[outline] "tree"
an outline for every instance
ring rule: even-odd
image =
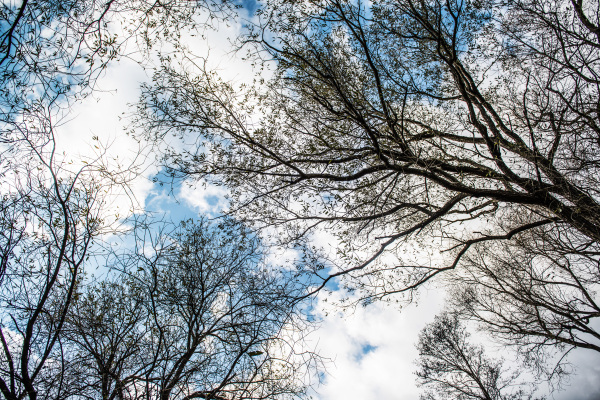
[[[77,160],[56,150],[61,125],[69,115],[70,107],[90,91],[98,75],[117,54],[120,43],[109,30],[109,16],[114,17],[115,7],[122,13],[124,3],[87,1],[24,1],[4,1],[0,7],[0,241],[0,340],[0,391],[6,399],[49,397],[60,398],[65,388],[62,379],[66,367],[62,344],[62,333],[69,310],[75,299],[83,271],[98,250],[93,243],[114,228],[106,219],[107,199],[116,187],[124,187],[135,171],[115,171],[106,165],[106,151],[99,146],[96,155]]]
[[[110,230],[110,224],[104,220],[105,198],[100,195],[109,191],[118,181],[94,161],[77,168],[61,158],[56,152],[52,117],[39,120],[29,119],[23,122],[30,130],[24,132],[17,142],[2,151],[0,161],[1,192],[0,204],[0,391],[6,399],[60,397],[62,388],[58,377],[62,368],[61,335],[69,309],[74,301],[84,265],[92,255],[93,241]]]
[[[198,21],[198,15],[206,11],[214,13],[226,7],[208,2],[196,2],[133,0],[52,0],[46,1],[18,0],[6,0],[0,6],[0,143],[11,143],[19,138],[19,130],[23,130],[22,121],[51,108],[68,112],[73,104],[94,92],[97,79],[110,63],[124,57],[144,61],[150,49],[161,36],[176,35],[183,27],[200,28],[209,24],[204,21]],[[162,25],[169,26],[168,30],[161,29]]]
[[[167,37],[174,35],[184,26],[195,27],[206,24],[197,20],[198,13],[216,6],[208,2],[160,2],[140,0],[38,1],[4,1],[0,7],[0,181],[0,340],[0,391],[6,399],[61,398],[84,395],[72,391],[90,359],[73,352],[72,339],[64,335],[67,325],[72,328],[71,307],[78,305],[85,265],[96,265],[94,259],[100,238],[110,232],[104,195],[127,182],[127,176],[136,172],[124,170],[114,172],[102,163],[104,152],[96,159],[77,160],[72,164],[67,155],[57,152],[56,140],[61,123],[70,117],[71,105],[94,91],[96,79],[111,61],[125,55],[126,43],[134,40],[138,46],[135,50],[144,55],[157,39],[158,32]],[[145,309],[155,311],[155,329],[168,331],[158,343],[152,369],[146,363],[141,371],[152,375],[145,382],[169,398],[169,393],[190,388],[192,372],[177,366],[191,368],[192,361],[177,353],[179,361],[169,358],[171,350],[165,341],[179,345],[171,334],[172,323],[167,316],[167,304],[153,310],[144,304]],[[114,318],[124,318],[125,323],[112,339],[113,353],[122,350],[119,334],[127,336],[140,327],[137,320],[129,321],[123,315],[140,307],[131,294],[117,293],[115,283],[105,282],[97,291],[117,300],[129,301],[112,310]],[[257,361],[264,357],[248,359],[244,352],[236,363],[230,363],[232,376],[223,377],[228,390],[236,383],[243,386],[234,366]],[[104,394],[123,396],[122,387],[111,382],[110,362],[108,370],[101,370]],[[162,286],[168,282],[168,274],[163,270],[160,277]],[[211,393],[194,392],[189,395],[212,397]],[[249,380],[243,390],[254,390],[253,381]],[[163,387],[156,383],[161,376],[158,371],[164,371]],[[196,289],[189,286],[169,288],[191,291]],[[270,376],[272,388],[277,387],[275,374]],[[88,335],[95,335],[91,321]],[[265,319],[261,322],[265,327],[271,322]],[[129,362],[131,357],[126,351],[125,360]],[[119,288],[136,289],[122,284]],[[265,367],[259,373],[267,374]]]
[[[417,348],[419,352],[418,368],[417,375],[420,385],[427,389],[421,399],[450,399],[465,400],[469,399],[488,400],[505,400],[532,399],[532,393],[523,389],[524,383],[519,382],[517,371],[511,373],[502,366],[503,362],[490,359],[486,356],[482,347],[469,343],[469,335],[457,316],[445,312],[435,317],[434,321],[425,327],[421,332]]]
[[[2,93],[1,100],[1,122],[6,123],[14,123],[21,112],[25,112],[38,102],[48,104],[67,94],[73,94],[73,89],[79,86],[85,87],[91,84],[98,72],[105,68],[106,63],[117,55],[115,37],[109,32],[106,14],[111,14],[117,2],[113,0],[102,3],[95,1],[53,1],[37,2],[25,0],[3,2],[0,11],[0,68]]]
[[[437,276],[452,271],[481,274],[487,269],[472,256],[474,248],[501,250],[501,243],[536,237],[535,241],[556,240],[569,249],[570,279],[553,281],[553,290],[536,292],[551,304],[551,292],[583,299],[539,317],[544,320],[564,311],[567,319],[598,318],[594,289],[600,281],[597,269],[589,269],[598,262],[597,244],[600,238],[598,92],[599,7],[597,2],[524,0],[510,1],[378,1],[371,4],[333,0],[296,2],[270,1],[258,12],[258,21],[241,40],[259,66],[275,69],[272,74],[237,87],[221,81],[190,55],[181,65],[166,62],[142,98],[140,122],[152,138],[159,140],[172,133],[197,145],[167,152],[166,159],[174,176],[208,179],[227,186],[231,190],[232,213],[263,227],[276,227],[285,241],[304,239],[319,228],[335,232],[340,240],[338,262],[329,269],[312,271],[318,279],[317,290],[339,276],[366,301],[411,292]],[[546,333],[554,343],[570,331],[552,329]],[[523,332],[525,340],[539,340],[538,333]],[[507,296],[513,295],[513,286],[502,286]],[[511,262],[497,267],[501,270],[518,264]],[[497,256],[509,261],[510,252]],[[518,295],[513,301],[524,307]]]
[[[546,227],[532,230],[511,241],[477,248],[478,252],[465,258],[465,268],[457,274],[451,298],[454,307],[465,318],[476,321],[504,343],[518,344],[525,359],[539,370],[546,370],[545,359],[546,350],[558,347],[567,352],[576,347],[600,351],[600,333],[593,321],[600,313],[596,291],[598,279],[598,244],[581,235],[577,235],[565,229],[554,229]],[[550,375],[559,375],[563,372],[559,364],[547,371]]]
[[[167,226],[153,233],[151,225],[140,226],[135,238],[136,248],[119,254],[111,261],[112,267],[122,271],[114,279],[87,286],[71,310],[65,347],[73,346],[69,373],[77,384],[71,389],[74,397],[113,399],[135,398],[170,399],[256,399],[291,398],[301,395],[304,389],[303,372],[312,358],[309,353],[293,355],[294,350],[283,336],[285,328],[302,322],[299,316],[293,291],[294,282],[285,279],[266,266],[259,241],[238,223],[225,219],[217,225],[201,220],[197,222],[188,221],[169,232]]]

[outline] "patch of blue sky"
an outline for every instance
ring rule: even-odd
[[[178,193],[181,183],[158,183],[157,181],[145,200],[145,211],[150,215],[160,216],[165,219],[175,222],[198,217],[198,212],[191,207],[184,199],[179,198]]]
[[[366,343],[361,343],[360,346],[359,350],[355,355],[354,359],[355,358],[356,362],[360,362],[364,357],[378,349],[378,346],[372,345],[371,343],[365,342]]]
[[[143,242],[151,243],[151,237],[157,237],[166,229],[173,229],[183,221],[191,219],[196,220],[202,216],[191,204],[180,196],[182,181],[173,180],[162,171],[154,176],[153,184],[144,201],[144,212],[131,215],[119,221],[122,227],[119,231],[105,238],[104,242],[94,247],[93,252],[99,255],[89,260],[86,267],[86,272],[89,277],[99,277],[107,275],[112,271],[124,269],[114,264],[121,254],[133,251],[145,251]]]
[[[236,3],[240,4],[244,10],[245,9],[247,12],[249,17],[253,16],[256,11],[257,10],[259,5],[258,1],[254,0],[237,0]]]
[[[192,218],[195,219],[202,215],[212,218],[222,215],[219,207],[223,200],[222,196],[218,193],[201,193],[199,190],[194,193],[186,195],[186,190],[188,183],[180,179],[173,179],[163,170],[156,174],[153,178],[154,185],[145,199],[145,211],[150,214],[161,217],[175,223]],[[206,206],[202,208],[204,212],[200,212],[197,205],[192,202],[190,196],[195,196],[198,200],[202,199]]]

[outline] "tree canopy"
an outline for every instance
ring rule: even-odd
[[[417,376],[420,384],[427,389],[421,400],[449,399],[466,400],[470,399],[487,400],[520,400],[533,398],[531,387],[535,388],[534,382],[525,382],[520,376],[519,371],[509,371],[503,364],[503,360],[493,360],[486,355],[483,347],[470,343],[469,335],[457,316],[445,312],[435,317],[434,321],[426,326],[421,332],[417,346],[419,353]]]
[[[134,249],[123,251],[116,250],[109,262],[121,273],[84,287],[68,318],[63,345],[69,354],[66,378],[72,380],[62,397],[116,399],[132,398],[173,399],[240,399],[295,398],[304,392],[304,376],[315,359],[311,353],[294,354],[292,329],[300,330],[305,327],[295,308],[294,283],[265,264],[259,240],[238,223],[228,219],[217,224],[189,220],[177,227],[161,226],[159,231],[142,228],[135,232],[137,244]]]
[[[304,370],[314,359],[312,353],[295,360],[288,327],[301,335],[309,319],[301,301],[338,283],[358,302],[410,301],[420,288],[433,284],[448,288],[447,311],[424,329],[418,347],[421,353],[419,378],[450,396],[491,399],[531,397],[529,392],[505,390],[516,381],[479,347],[469,343],[463,320],[473,321],[504,345],[517,347],[527,364],[552,377],[561,367],[547,368],[549,353],[567,353],[576,347],[600,353],[598,289],[600,282],[600,99],[600,3],[596,0],[378,0],[371,2],[343,0],[263,1],[249,9],[236,42],[237,52],[256,66],[254,78],[241,83],[223,81],[204,58],[197,56],[185,32],[196,34],[214,19],[228,24],[241,2],[120,0],[46,1],[21,0],[0,4],[0,375],[0,391],[6,399],[71,398],[249,399],[305,396]],[[56,150],[61,124],[71,117],[72,105],[94,92],[101,73],[121,58],[131,58],[155,72],[133,113],[135,138],[152,142],[170,177],[226,186],[231,206],[215,225],[203,219],[172,225],[133,224],[119,250],[102,240],[123,233],[125,224],[145,219],[137,216],[117,228],[105,218],[112,189],[124,189],[138,171],[116,170],[104,162],[109,150],[97,147],[97,156],[74,162]],[[301,250],[294,271],[267,263],[262,250],[267,238],[292,250]],[[331,254],[316,243],[323,232],[336,238]],[[88,268],[101,266],[109,272],[103,279],[90,277]]]
[[[188,220],[177,229],[166,222],[136,225],[143,217],[108,215],[117,195],[134,195],[128,184],[140,174],[139,162],[110,164],[111,155],[95,134],[91,152],[78,157],[74,148],[63,152],[62,125],[73,116],[73,106],[97,89],[96,83],[109,64],[124,56],[143,60],[157,40],[175,35],[182,26],[197,27],[197,14],[214,6],[226,9],[228,5],[177,1],[163,2],[129,0],[39,1],[4,1],[0,7],[0,393],[6,400],[37,399],[124,399],[128,398],[185,399],[234,399],[292,398],[304,395],[306,366],[315,359],[310,353],[294,354],[293,341],[300,338],[285,330],[302,322],[292,282],[266,265],[259,237],[251,236],[242,224],[223,219],[218,226]],[[146,155],[132,148],[133,160]],[[101,270],[100,278],[91,276],[92,270]]]
[[[369,3],[334,0],[290,2],[266,1],[239,44],[262,69],[255,81],[236,86],[222,81],[191,55],[182,63],[167,59],[145,91],[140,122],[154,140],[173,134],[196,144],[165,154],[173,175],[208,180],[226,185],[231,192],[231,213],[258,226],[275,228],[284,242],[302,240],[320,229],[335,233],[339,239],[338,256],[325,271],[314,269],[317,290],[338,277],[367,301],[413,291],[438,275],[469,283],[470,312],[490,327],[517,342],[553,343],[597,349],[600,337],[589,321],[600,315],[595,293],[600,277],[597,270],[600,229],[598,170],[599,134],[599,5],[596,1],[538,0],[498,1],[378,1]],[[512,259],[514,248],[534,249],[521,259]],[[508,322],[505,312],[504,305],[519,312]]]

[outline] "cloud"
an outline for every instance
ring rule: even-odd
[[[320,328],[311,333],[306,342],[314,346],[319,354],[333,361],[328,367],[322,384],[314,389],[314,397],[320,400],[356,399],[367,400],[415,400],[421,392],[416,384],[414,363],[418,356],[415,346],[418,340],[418,334],[425,325],[433,321],[434,316],[442,310],[444,303],[444,295],[442,290],[423,288],[417,303],[410,304],[401,310],[393,306],[378,302],[344,312],[332,304],[340,301],[344,293],[337,290],[330,295],[320,292],[315,306],[317,317],[322,320]],[[576,349],[568,357],[575,370],[563,388],[549,396],[548,400],[600,400],[600,354],[586,349]],[[511,351],[489,341],[487,336],[471,329],[473,341],[483,344],[491,357],[504,357],[508,365],[512,364]]]
[[[600,399],[600,353],[587,349],[579,348],[570,353],[568,360],[574,368],[574,372],[569,378],[563,389],[552,396],[553,400],[596,400]]]
[[[182,184],[178,195],[183,199],[188,206],[198,211],[199,213],[217,215],[228,209],[228,202],[226,198],[227,189],[224,187],[205,182],[199,182],[187,181]]]
[[[135,48],[130,48],[131,55],[114,61],[98,79],[91,94],[68,108],[57,130],[57,154],[64,154],[63,158],[75,169],[104,152],[102,159],[108,170],[116,174],[137,174],[125,191],[116,191],[109,201],[111,209],[108,213],[114,215],[117,208],[121,210],[118,215],[125,217],[132,205],[143,206],[143,201],[155,188],[149,178],[158,174],[161,168],[151,147],[139,142],[125,132],[131,128],[131,116],[135,114],[135,108],[140,97],[142,84],[151,82],[152,67],[158,65],[158,53],[166,49],[161,48],[140,62],[134,59],[137,55]],[[183,42],[197,56],[206,59],[208,70],[216,70],[226,80],[232,80],[239,83],[251,81],[254,76],[251,62],[245,62],[237,52],[232,51],[231,41],[243,29],[241,21],[228,21],[219,25],[216,29],[183,30]],[[215,207],[224,205],[222,198],[224,192],[208,185],[203,191],[199,184],[192,188],[182,188],[181,194],[194,209],[201,212],[217,212]],[[200,11],[197,17],[198,21],[210,20],[208,12]],[[128,46],[136,46],[133,41]]]
[[[417,399],[420,392],[415,383],[415,368],[414,361],[418,356],[415,346],[418,339],[418,334],[425,324],[431,321],[436,313],[441,309],[442,299],[441,293],[435,291],[427,293],[418,304],[411,304],[400,311],[397,307],[379,302],[366,306],[343,312],[330,304],[340,300],[342,293],[338,291],[328,297],[324,292],[319,295],[317,305],[322,322],[322,326],[309,337],[309,343],[315,343],[320,354],[333,360],[327,371],[323,385],[315,389],[318,400],[336,400],[345,398],[366,400],[385,399],[394,400]]]
[[[127,135],[126,131],[129,121],[123,117],[131,113],[131,105],[137,101],[140,91],[140,84],[149,79],[144,70],[140,65],[128,59],[124,59],[117,63],[111,65],[97,83],[97,90],[81,101],[73,104],[65,118],[66,122],[57,129],[57,154],[62,154],[63,159],[77,168],[85,163],[104,166],[113,176],[118,181],[128,184],[114,187],[108,198],[107,215],[118,215],[123,218],[141,206],[140,202],[144,199],[152,188],[152,183],[148,178],[158,172],[158,167],[149,147]]]

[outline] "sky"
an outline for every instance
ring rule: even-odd
[[[320,319],[320,328],[310,334],[307,341],[320,354],[330,360],[321,385],[314,388],[314,397],[319,400],[362,399],[416,400],[420,392],[415,383],[415,360],[418,355],[415,348],[419,332],[443,308],[444,291],[428,286],[419,292],[418,301],[400,310],[396,307],[377,302],[364,307],[342,311],[331,304],[345,294],[338,291],[319,293],[315,308]],[[160,176],[161,170],[149,148],[141,148],[143,157],[133,160],[140,150],[140,146],[133,138],[125,134],[131,113],[139,96],[141,83],[150,82],[150,71],[144,71],[135,61],[124,59],[111,65],[98,82],[100,90],[74,107],[68,122],[59,129],[58,146],[74,158],[87,156],[93,149],[95,136],[122,169],[133,163],[142,173],[131,184],[131,189],[137,200],[138,211],[149,211],[163,215],[175,221],[201,215],[217,216],[227,205],[224,188],[187,182],[172,185],[159,185],[152,180]],[[190,43],[198,53],[203,53],[208,57],[209,67],[217,70],[224,79],[242,81],[251,77],[253,73],[252,67],[230,50],[228,38],[233,37],[241,28],[239,24],[231,23],[213,32],[206,32],[206,38],[190,38]],[[591,400],[600,398],[600,356],[588,351],[574,351],[569,359],[577,371],[564,389],[550,397],[558,400]],[[116,196],[112,206],[123,211],[120,215],[126,215],[130,205],[130,197]],[[244,5],[251,13],[257,5],[253,0],[244,0]],[[502,348],[490,346],[492,354],[507,356]]]

